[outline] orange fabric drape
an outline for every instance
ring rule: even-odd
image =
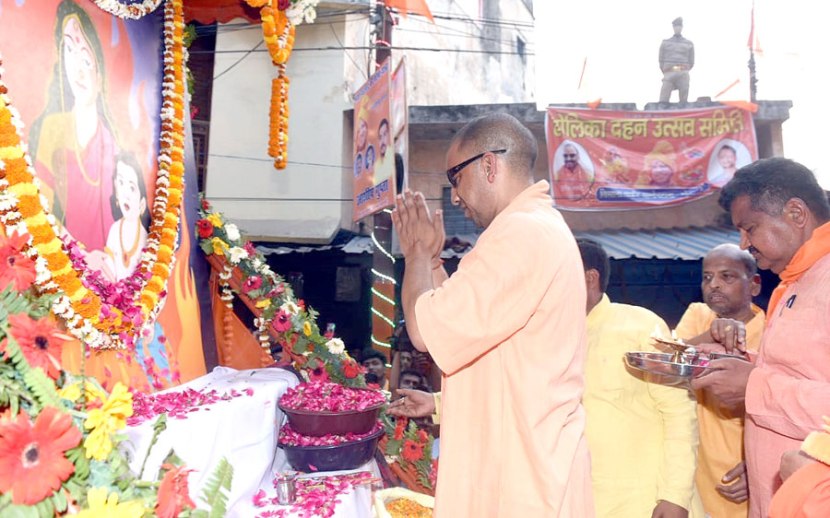
[[[393,8],[398,9],[404,17],[409,13],[421,15],[425,17],[434,23],[434,18],[427,4],[426,0],[384,0],[385,5],[389,8]]]
[[[781,281],[771,295],[767,312],[767,326],[774,317],[774,309],[789,285],[795,282],[821,258],[830,253],[830,223],[826,223],[815,229],[809,240],[802,244],[788,264],[779,275]]]

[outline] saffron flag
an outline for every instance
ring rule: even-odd
[[[434,18],[427,4],[426,0],[384,0],[384,2],[387,7],[396,9],[404,16],[411,12],[425,17],[434,23]]]

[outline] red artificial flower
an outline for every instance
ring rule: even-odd
[[[248,254],[248,256],[252,258],[256,256],[256,249],[251,241],[246,241],[244,245],[243,244],[243,248]]]
[[[393,437],[396,440],[402,440],[406,427],[407,423],[407,419],[403,417],[399,417],[396,422],[396,425],[394,430]]]
[[[31,259],[21,253],[28,240],[27,236],[19,236],[15,231],[11,236],[7,237],[0,235],[0,290],[4,289],[11,283],[16,291],[23,291],[29,288],[34,282],[36,277],[35,264]]]
[[[65,335],[47,318],[35,320],[24,314],[14,314],[7,317],[10,324],[10,332],[19,346],[25,358],[32,368],[41,368],[53,379],[57,379],[61,372],[60,358],[63,345],[72,339]],[[7,339],[0,343],[0,352],[6,352]]]
[[[201,239],[206,239],[213,235],[213,224],[209,220],[205,219],[201,219],[197,221],[198,233]]]
[[[211,207],[210,204],[207,200],[203,199],[202,201],[201,199],[201,204],[202,210],[208,211]]]
[[[28,415],[22,412],[18,414],[15,420],[0,420],[0,493],[12,492],[12,503],[16,505],[33,505],[43,500],[60,488],[62,482],[66,481],[74,471],[74,466],[65,456],[66,451],[78,445],[82,437],[81,431],[73,425],[71,416],[53,407],[45,407],[37,417],[33,426]]]
[[[296,303],[298,307],[299,307],[301,311],[305,311],[306,307],[304,300],[300,299],[296,301]]]
[[[262,278],[256,275],[252,275],[245,280],[242,287],[243,292],[247,294],[252,291],[259,289],[262,285]]]
[[[354,360],[348,359],[343,364],[343,373],[344,377],[348,379],[352,379],[356,377],[360,374],[361,368]]]
[[[164,518],[176,518],[184,509],[195,509],[196,505],[189,496],[188,479],[188,474],[192,471],[183,467],[177,467],[169,464],[165,464],[161,467],[168,470],[164,475],[160,484],[158,492],[158,501],[155,509],[157,517]]]
[[[291,329],[291,315],[283,310],[281,310],[276,313],[272,323],[272,327],[278,332],[283,333]]]
[[[278,0],[277,5],[278,9],[282,11],[284,11],[290,7],[291,5],[291,0]]]
[[[429,434],[424,430],[418,430],[417,435],[418,442],[424,445],[428,442],[429,438]]]
[[[408,439],[404,441],[404,443],[401,452],[403,459],[409,462],[414,462],[420,459],[423,456],[424,446],[412,440]]]
[[[310,381],[314,382],[316,381],[323,382],[327,382],[329,379],[328,374],[325,368],[325,364],[323,362],[318,360],[317,366],[309,371],[309,375]]]

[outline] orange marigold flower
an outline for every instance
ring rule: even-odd
[[[48,223],[38,224],[34,224],[34,225],[27,223],[28,232],[32,235],[34,242],[39,243],[45,242],[54,238],[54,233],[51,227]]]
[[[152,271],[153,275],[162,279],[168,278],[169,268],[166,263],[162,262],[157,262],[153,267]]]
[[[69,258],[64,254],[51,254],[45,258],[49,267],[50,271],[58,271],[62,269],[69,264]]]
[[[78,445],[82,436],[81,431],[73,425],[71,416],[52,407],[45,407],[37,417],[33,426],[27,413],[20,413],[15,420],[0,420],[0,493],[12,492],[12,503],[16,505],[34,505],[46,498],[60,487],[63,481],[67,480],[74,471],[74,466],[65,456],[66,451]]]
[[[43,208],[38,198],[34,196],[21,196],[18,201],[18,208],[21,214],[25,217],[30,217],[42,211]]]
[[[180,189],[170,189],[168,196],[168,205],[172,207],[177,207],[181,204],[182,198],[182,193]]]
[[[151,291],[157,293],[161,293],[165,288],[165,284],[163,280],[155,276],[148,281],[146,286],[146,290]]]
[[[18,183],[29,182],[32,180],[32,175],[28,172],[26,163],[24,158],[16,158],[14,159],[6,160],[6,179],[13,185]]]
[[[30,366],[34,368],[41,368],[53,379],[57,379],[60,374],[61,366],[59,361],[64,343],[70,341],[69,337],[61,333],[57,327],[47,318],[35,320],[24,314],[11,314],[8,318],[10,325],[10,332],[17,343]],[[5,352],[7,345],[6,339],[0,345],[0,351]]]

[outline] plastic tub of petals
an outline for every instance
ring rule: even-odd
[[[283,449],[289,463],[295,470],[305,472],[316,472],[344,470],[357,468],[371,460],[380,438],[385,431],[381,428],[360,440],[327,446],[306,446],[279,444],[279,447]]]
[[[279,400],[279,407],[287,416],[293,430],[300,434],[310,436],[357,434],[368,433],[376,423],[381,409],[386,402],[385,396],[380,391],[369,389],[348,388],[334,383],[305,383],[288,390]]]

